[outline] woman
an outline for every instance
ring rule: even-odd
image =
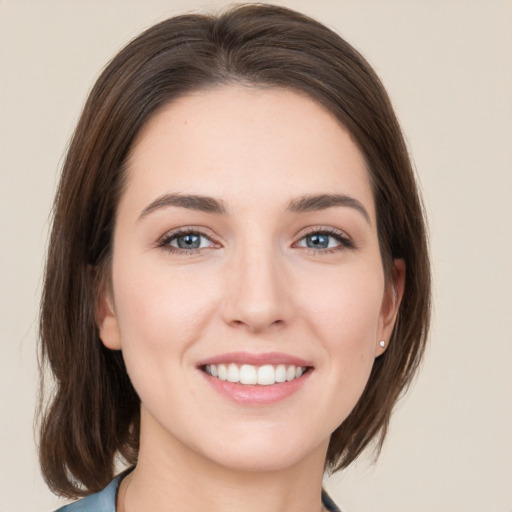
[[[90,94],[69,148],[56,200],[41,312],[42,355],[54,375],[57,387],[41,423],[40,460],[48,486],[62,496],[87,498],[63,508],[67,511],[201,510],[338,510],[322,489],[322,474],[348,466],[373,439],[381,446],[394,403],[410,382],[423,353],[429,320],[430,276],[422,210],[405,144],[388,98],[373,70],[353,48],[323,25],[293,11],[273,6],[245,5],[217,17],[193,15],[172,18],[149,29],[120,52],[105,69]],[[113,479],[119,459],[131,468]]]

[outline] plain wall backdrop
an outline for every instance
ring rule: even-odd
[[[396,409],[382,455],[374,466],[365,455],[352,468],[325,481],[328,489],[345,512],[512,512],[512,21],[511,0],[327,0],[274,2],[301,10],[335,29],[366,56],[386,85],[404,129],[424,193],[431,233],[435,309],[429,349],[420,376]],[[228,4],[222,1],[210,2],[175,0],[0,0],[0,397],[0,512],[51,512],[60,502],[46,489],[39,471],[33,431],[33,414],[37,396],[36,322],[50,210],[62,157],[88,91],[106,62],[128,41],[154,22],[184,11],[212,11]]]

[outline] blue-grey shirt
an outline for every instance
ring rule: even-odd
[[[117,493],[121,480],[127,473],[125,472],[117,477],[104,489],[98,493],[86,497],[73,503],[60,508],[56,512],[116,512],[116,501]],[[322,489],[322,501],[325,508],[330,512],[341,512],[326,492]]]

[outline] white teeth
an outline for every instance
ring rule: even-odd
[[[278,365],[275,372],[275,381],[281,383],[286,381],[286,369],[285,365]]]
[[[228,367],[227,374],[227,381],[232,382],[234,383],[239,382],[240,378],[239,375],[239,371],[238,367],[234,364],[230,364]]]
[[[218,378],[221,380],[227,380],[227,369],[225,365],[221,364],[217,366]],[[210,367],[213,366],[215,365],[210,365]],[[213,371],[212,374],[213,376]]]
[[[257,370],[255,366],[249,365],[243,365],[240,369],[240,382],[243,384],[252,385],[257,384],[258,377],[257,376]]]
[[[299,378],[305,373],[306,367],[290,365],[286,366],[282,364],[275,366],[269,364],[257,367],[249,364],[245,364],[240,367],[232,362],[231,364],[207,365],[204,368],[205,372],[213,377],[234,383],[238,383],[246,385],[272,385],[276,383],[281,383]]]
[[[270,385],[275,384],[275,371],[272,365],[265,365],[258,368],[258,385]]]

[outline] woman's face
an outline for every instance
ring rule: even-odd
[[[349,134],[329,112],[304,95],[285,90],[226,86],[181,97],[152,118],[140,134],[129,159],[127,182],[118,208],[113,243],[112,286],[104,292],[98,314],[101,338],[107,347],[122,350],[129,375],[142,402],[141,450],[157,453],[167,450],[239,470],[265,470],[285,468],[313,456],[324,461],[330,434],[345,420],[364,390],[375,357],[382,353],[379,341],[390,337],[397,304],[385,283],[377,236],[374,202],[364,159]]]

